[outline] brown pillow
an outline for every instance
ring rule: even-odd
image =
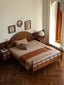
[[[22,50],[27,50],[27,45],[29,44],[20,44],[18,48]]]
[[[21,44],[28,44],[28,42],[26,38],[25,38],[21,40],[17,40],[14,42],[17,47]]]

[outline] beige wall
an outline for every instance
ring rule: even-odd
[[[32,26],[31,30],[28,31],[32,32],[37,31],[42,29],[43,27],[43,20],[42,22],[43,18],[42,15],[43,17],[43,8],[42,10],[43,6],[42,8],[43,2],[43,0],[0,0],[0,43],[3,42],[7,39],[9,40],[15,33],[9,34],[8,33],[8,26],[13,25],[15,24],[15,26],[17,22],[19,19],[23,21],[23,26],[20,28],[19,28],[16,26],[16,32],[23,31],[24,31],[24,21],[29,20],[33,21],[32,22],[32,23],[31,27]]]

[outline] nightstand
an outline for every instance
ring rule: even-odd
[[[40,36],[37,38],[35,39],[45,44],[47,43],[47,39],[46,39],[44,35],[44,37]]]
[[[4,48],[0,50],[0,56],[1,56],[3,60],[8,60],[6,59],[10,58],[10,56],[11,52],[6,48]]]

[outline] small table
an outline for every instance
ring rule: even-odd
[[[3,60],[7,60],[10,56],[11,52],[6,48],[4,48],[0,50],[0,54],[1,54]]]
[[[41,36],[36,39],[37,40],[45,44],[47,43],[47,39],[44,37]]]

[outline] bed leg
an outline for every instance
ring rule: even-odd
[[[60,58],[56,63],[56,69],[61,67],[62,58]]]
[[[34,70],[33,65],[33,60],[32,62],[32,75],[34,76],[36,72],[36,70]]]
[[[61,62],[62,60],[63,52],[61,50]]]
[[[36,72],[32,72],[32,75],[36,74],[34,73]]]
[[[44,70],[43,75],[46,76],[47,74],[46,70]]]

